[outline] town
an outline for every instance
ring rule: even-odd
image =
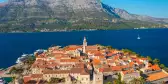
[[[84,37],[83,44],[84,45],[70,45],[62,48],[58,46],[52,47],[51,47],[47,50],[40,51],[36,52],[34,52],[34,56],[36,57],[35,61],[31,66],[30,71],[25,75],[23,77],[24,84],[142,84],[144,83],[148,84],[152,83],[157,84],[162,84],[168,82],[168,73],[164,70],[159,67],[159,65],[150,63],[148,59],[148,58],[135,55],[128,52],[123,52],[123,51],[100,45],[89,45],[88,46],[86,37]],[[134,83],[137,81],[135,80],[139,80],[139,82],[144,82],[142,83]]]

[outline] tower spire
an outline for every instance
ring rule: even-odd
[[[86,49],[87,43],[86,37],[84,37],[83,44],[83,53],[86,53]]]

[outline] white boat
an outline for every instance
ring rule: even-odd
[[[133,28],[136,29],[140,29],[138,28]]]
[[[137,39],[140,40],[141,38],[139,35],[139,33]]]

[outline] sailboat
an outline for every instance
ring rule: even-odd
[[[139,35],[139,33],[137,39],[140,40],[141,38]]]

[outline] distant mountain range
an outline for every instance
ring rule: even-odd
[[[148,16],[143,15],[131,14],[125,10],[117,8],[114,8],[102,3],[102,7],[107,11],[110,13],[112,13],[116,14],[122,18],[124,18],[126,20],[137,20],[150,22],[157,23],[168,23],[168,18],[156,18]]]
[[[123,29],[127,28],[144,27],[167,27],[168,19],[160,18],[155,18],[148,16],[144,16],[133,14],[131,14],[126,11],[122,9],[114,8],[100,2],[100,0],[8,0],[8,3],[1,3],[0,6],[0,31],[3,32],[19,32],[48,31],[67,30],[71,30],[92,29]]]

